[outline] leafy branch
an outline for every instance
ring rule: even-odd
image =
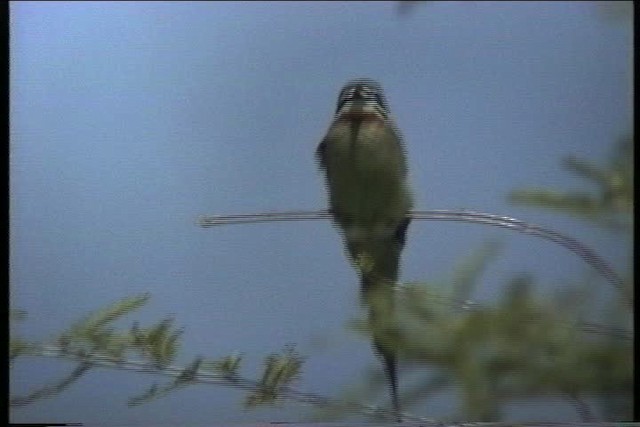
[[[591,222],[595,224],[615,230],[628,230],[631,225],[631,213],[633,209],[633,142],[632,137],[628,136],[619,140],[607,165],[601,168],[592,163],[570,156],[563,159],[563,167],[568,171],[582,178],[588,183],[596,188],[596,192],[563,192],[555,190],[534,188],[517,190],[510,193],[509,199],[512,203],[549,210],[559,211]]]
[[[282,400],[291,400],[307,404],[328,407],[347,407],[366,415],[385,416],[392,417],[393,413],[377,407],[355,403],[346,403],[315,394],[301,392],[290,386],[300,377],[305,358],[298,353],[293,345],[286,345],[282,352],[269,354],[265,359],[262,373],[257,381],[240,376],[242,355],[236,354],[216,359],[197,357],[184,368],[173,364],[180,346],[179,338],[183,331],[174,328],[172,319],[164,319],[144,329],[136,321],[128,330],[118,331],[111,325],[114,321],[142,307],[150,298],[149,293],[123,299],[76,322],[50,344],[31,343],[19,337],[12,338],[10,357],[12,361],[19,357],[50,357],[74,362],[78,364],[72,372],[52,384],[44,385],[24,396],[15,396],[10,399],[10,406],[18,407],[28,405],[42,399],[54,397],[63,391],[92,369],[97,367],[168,376],[174,379],[166,384],[155,383],[139,394],[128,399],[128,406],[136,406],[160,398],[194,383],[200,383],[238,388],[248,391],[244,404],[248,408],[275,403]],[[24,320],[25,312],[16,311],[11,314]],[[407,420],[426,420],[407,413]]]
[[[456,412],[466,419],[489,421],[500,419],[501,406],[513,399],[547,395],[563,396],[575,409],[583,421],[593,421],[594,415],[584,399],[586,395],[608,396],[628,392],[632,385],[632,334],[626,325],[621,327],[596,325],[580,320],[582,288],[565,289],[545,298],[533,294],[534,282],[532,277],[525,274],[517,275],[507,282],[504,297],[493,306],[479,304],[470,300],[473,291],[482,280],[482,273],[499,253],[500,244],[489,242],[461,262],[450,277],[431,283],[407,283],[398,286],[399,339],[394,343],[400,352],[405,382],[416,385],[405,390],[402,397],[405,407],[421,402],[447,387],[456,386],[461,391],[462,407]],[[343,401],[354,395],[367,399],[385,390],[384,376],[373,370],[368,381],[359,391],[344,393]],[[318,410],[310,420],[339,420],[347,411],[331,412]],[[350,324],[353,330],[365,336],[370,334],[366,319],[356,319]],[[440,420],[444,422],[460,422],[459,416]]]

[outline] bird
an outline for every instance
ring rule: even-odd
[[[347,253],[360,277],[360,298],[368,313],[368,323],[372,336],[373,348],[382,361],[389,385],[392,404],[397,421],[401,421],[398,391],[397,352],[398,336],[395,321],[395,288],[399,273],[400,256],[406,241],[406,236],[410,221],[409,213],[413,205],[412,193],[408,183],[407,157],[402,137],[390,114],[387,102],[380,84],[371,78],[359,78],[347,82],[339,92],[335,114],[325,135],[316,149],[316,159],[325,175],[331,217],[343,238]]]

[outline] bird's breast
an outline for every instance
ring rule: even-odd
[[[326,138],[329,161],[337,163],[336,167],[345,172],[351,172],[355,174],[369,173],[373,174],[380,173],[386,173],[399,167],[404,155],[401,150],[399,138],[386,123],[376,116],[375,120],[372,116],[365,120],[350,120],[343,118],[337,120],[331,128]]]
[[[411,204],[406,182],[405,155],[399,138],[393,127],[381,120],[339,120],[333,124],[324,140],[325,144],[324,160],[330,194],[330,202],[332,210],[352,225],[354,234],[374,232],[385,234],[405,216]]]

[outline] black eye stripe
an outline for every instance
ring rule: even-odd
[[[340,114],[344,111],[352,108],[349,104],[364,102],[366,109],[374,109],[385,117],[388,115],[388,107],[382,90],[378,84],[367,79],[366,82],[362,81],[354,81],[344,86],[340,92],[338,99],[336,110],[336,115]]]
[[[382,96],[378,92],[366,90],[360,93],[359,97],[360,97],[366,100],[374,100],[380,104],[384,104]],[[340,102],[343,102],[347,100],[353,100],[356,96],[356,90],[351,90],[345,93],[340,96]]]
[[[349,100],[348,98],[342,98],[338,103],[336,110],[336,113],[340,111],[346,102],[350,101]]]

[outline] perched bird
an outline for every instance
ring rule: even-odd
[[[412,196],[407,181],[406,157],[400,134],[389,115],[389,109],[380,85],[371,79],[359,79],[348,82],[340,91],[335,115],[326,135],[317,148],[316,156],[321,168],[325,173],[331,214],[344,239],[347,251],[360,276],[362,301],[367,308],[374,349],[382,359],[390,386],[393,407],[399,422],[400,413],[397,374],[397,336],[394,324],[394,287],[398,278],[400,255],[403,248],[410,219],[407,215],[412,207]]]

